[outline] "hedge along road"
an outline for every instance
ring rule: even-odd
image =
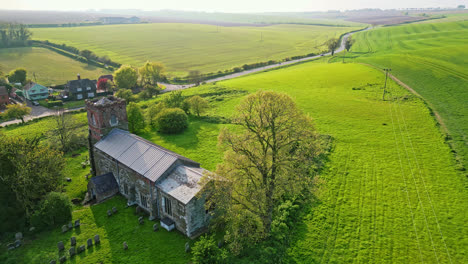
[[[206,83],[211,83],[231,79],[242,76],[274,68],[282,67],[284,66],[315,59],[325,56],[329,56],[333,54],[330,52],[322,54],[288,61],[252,69],[239,72],[216,78],[203,81]],[[180,90],[190,88],[196,86],[196,84],[191,84],[179,85],[164,83],[159,83],[167,87],[162,91],[163,93],[176,90]],[[336,49],[334,53],[338,53],[344,50],[346,41],[352,34],[359,32],[366,31],[372,29],[372,27],[368,27],[357,31],[347,33],[342,36],[340,45],[338,49]]]
[[[210,83],[231,79],[253,73],[260,72],[266,70],[285,66],[297,63],[315,59],[325,56],[330,56],[331,52],[322,54],[303,58],[279,63],[257,68],[236,73],[231,74],[224,76],[212,79],[206,80],[203,82]],[[28,121],[39,118],[55,115],[56,111],[52,110],[48,111],[43,107],[36,107],[41,109],[43,111],[32,111],[31,114],[25,117],[25,121]],[[179,85],[164,83],[159,83],[166,87],[162,92],[162,93],[190,88],[196,86],[196,84],[191,84]],[[340,46],[334,53],[339,53],[345,49],[345,43],[348,38],[353,34],[359,32],[366,31],[372,29],[372,27],[368,27],[357,31],[347,33],[342,36]],[[18,119],[13,120],[0,123],[0,127],[7,125],[16,124],[22,121]],[[77,111],[83,109],[84,107],[72,109],[65,111],[68,112]]]

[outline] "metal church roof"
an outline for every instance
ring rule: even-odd
[[[200,164],[176,153],[170,151],[149,141],[123,130],[115,128],[107,136],[95,144],[95,148],[100,150],[153,182],[157,181],[177,160],[181,160],[185,164],[198,167]]]

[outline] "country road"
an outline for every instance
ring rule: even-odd
[[[231,74],[224,76],[203,81],[207,83],[211,83],[231,79],[242,76],[271,69],[306,61],[315,59],[326,56],[330,56],[331,52],[322,54],[303,58],[279,63],[257,68],[236,73]],[[30,114],[24,118],[26,122],[27,121],[48,116],[56,115],[56,111],[40,106],[32,106],[31,116]],[[180,90],[190,88],[196,86],[195,84],[188,84],[180,85],[164,83],[159,83],[167,87],[162,92],[164,93],[176,90]],[[345,43],[349,36],[355,33],[365,31],[372,29],[372,27],[369,27],[358,31],[346,33],[341,39],[340,47],[334,53],[339,53],[345,49]],[[16,118],[15,120],[7,121],[0,123],[0,127],[13,124],[19,123],[22,121]],[[74,109],[66,110],[67,112],[78,111],[84,107]]]
[[[203,81],[206,83],[211,83],[230,79],[266,70],[280,67],[306,61],[315,59],[326,56],[330,56],[331,52],[322,54],[288,61],[257,68],[240,72],[227,75],[220,77],[207,80]],[[191,84],[177,85],[173,84],[161,83],[163,85],[167,88],[162,92],[168,92],[176,90],[180,90],[190,88],[196,86],[195,84]],[[355,33],[365,31],[372,29],[372,27],[369,27],[358,31],[346,33],[341,39],[340,47],[334,53],[339,53],[345,49],[345,43],[349,36]]]

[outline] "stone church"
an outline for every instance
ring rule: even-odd
[[[206,229],[210,217],[204,206],[205,198],[196,196],[201,190],[200,180],[205,170],[196,162],[128,132],[128,124],[125,100],[110,96],[102,99],[87,100],[86,105],[90,138],[90,159],[96,176],[91,178],[88,184],[88,193],[90,197],[100,201],[119,193],[126,197],[129,205],[138,205],[150,215],[150,219],[160,219],[162,227],[171,230],[175,228],[192,239]]]

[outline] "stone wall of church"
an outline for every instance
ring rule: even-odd
[[[161,219],[167,217],[175,222],[175,226],[178,230],[184,234],[187,234],[186,226],[187,228],[186,219],[186,209],[185,205],[180,202],[169,195],[163,192],[158,188],[157,191],[158,191],[159,203],[160,204],[159,213]],[[166,210],[166,202],[169,201],[171,205],[171,211],[169,214]]]
[[[208,223],[210,219],[210,214],[206,212],[205,205],[205,198],[201,197],[199,198],[195,197],[186,205],[187,219],[187,231],[186,235],[191,238],[193,238],[199,235],[207,229]]]
[[[101,151],[94,148],[94,150],[97,175],[101,175],[109,172],[113,173],[119,186],[119,192],[128,199],[129,203],[137,204],[149,213],[152,218],[157,218],[157,194],[154,185],[147,179],[114,159]]]

